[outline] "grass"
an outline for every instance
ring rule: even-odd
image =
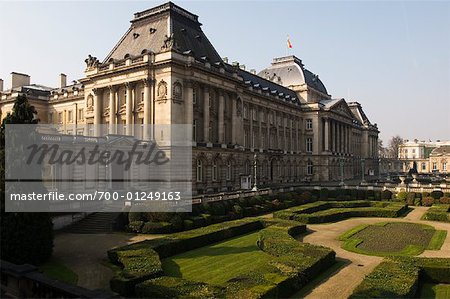
[[[256,243],[259,235],[259,231],[249,234],[230,239],[226,241],[207,246],[168,258],[162,260],[162,266],[166,275],[171,276],[178,277],[194,281],[205,282],[214,285],[219,285],[229,280],[247,272],[251,272],[251,269],[266,267],[272,259],[274,258],[260,250]]]
[[[386,256],[396,255],[403,256],[415,256],[421,254],[425,249],[432,250],[439,250],[445,240],[447,234],[446,231],[436,231],[433,227],[426,225],[410,223],[392,222],[382,222],[374,225],[360,225],[348,231],[339,237],[339,240],[344,241],[342,248],[349,251],[367,255]]]
[[[51,258],[50,260],[39,266],[39,269],[47,276],[57,280],[71,284],[76,285],[78,281],[78,277],[77,274],[63,264],[58,260],[54,258]]]
[[[426,283],[422,285],[422,286],[420,294],[420,298],[431,298],[442,299],[446,299],[450,298],[450,284],[438,284]]]

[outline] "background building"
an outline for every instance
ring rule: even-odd
[[[420,173],[449,173],[448,163],[450,160],[450,141],[442,141],[430,142],[416,140],[412,141],[406,140],[399,148],[399,158],[402,162],[403,171],[407,172],[416,165],[417,171]]]
[[[362,171],[367,175],[377,175],[379,167],[377,143],[379,130],[376,125],[370,122],[359,103],[331,97],[320,78],[305,68],[301,60],[294,56],[275,58],[270,66],[257,74],[236,62],[230,63],[219,55],[203,32],[197,16],[169,2],[151,9],[136,13],[128,30],[102,61],[90,55],[86,60],[85,77],[70,85],[66,84],[66,76],[62,74],[60,87],[52,89],[31,84],[29,79],[19,82],[10,90],[2,91],[0,105],[2,119],[11,108],[17,93],[28,94],[31,103],[36,106],[41,122],[61,125],[61,131],[68,134],[89,135],[119,134],[132,135],[142,139],[152,139],[151,132],[133,132],[133,124],[191,124],[193,132],[193,150],[192,165],[194,194],[236,190],[251,185],[253,166],[256,160],[258,184],[263,186],[297,184],[305,180],[322,181],[341,180],[341,173],[346,180],[360,177]],[[107,124],[104,132],[95,132],[93,124]]]

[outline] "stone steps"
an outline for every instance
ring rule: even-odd
[[[88,234],[113,233],[113,226],[114,220],[118,217],[119,213],[103,212],[94,213],[89,215],[85,218],[64,229],[64,231],[70,233]]]

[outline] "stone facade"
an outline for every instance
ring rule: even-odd
[[[450,141],[444,141],[428,142],[415,140],[411,141],[406,140],[399,148],[399,158],[402,162],[403,171],[407,172],[415,166],[419,173],[449,173],[450,161]]]
[[[133,132],[133,124],[191,124],[193,129],[193,149],[192,166],[194,194],[236,190],[242,188],[243,181],[254,178],[253,166],[256,160],[258,186],[293,185],[307,180],[320,181],[341,180],[341,166],[345,180],[360,177],[362,172],[376,175],[378,170],[377,140],[379,132],[376,125],[370,122],[359,103],[331,98],[319,77],[305,68],[300,60],[294,56],[275,58],[271,66],[257,74],[236,62],[229,64],[227,60],[221,58],[201,29],[197,16],[171,3],[167,3],[135,14],[130,27],[108,56],[102,61],[90,55],[86,60],[85,77],[66,87],[64,74],[60,88],[53,89],[41,87],[46,96],[33,96],[40,89],[35,85],[17,87],[1,93],[1,117],[5,117],[18,93],[25,93],[38,111],[41,122],[59,124],[64,133],[81,135],[124,134],[143,139],[152,139],[151,132]],[[92,124],[107,124],[107,132],[94,132]]]

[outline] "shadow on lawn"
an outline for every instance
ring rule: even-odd
[[[217,247],[210,247],[206,248],[203,250],[195,250],[191,252],[185,253],[187,254],[182,254],[183,258],[196,258],[208,256],[217,256],[237,254],[261,251],[260,250],[256,245],[248,245],[250,246],[238,247],[223,246]]]

